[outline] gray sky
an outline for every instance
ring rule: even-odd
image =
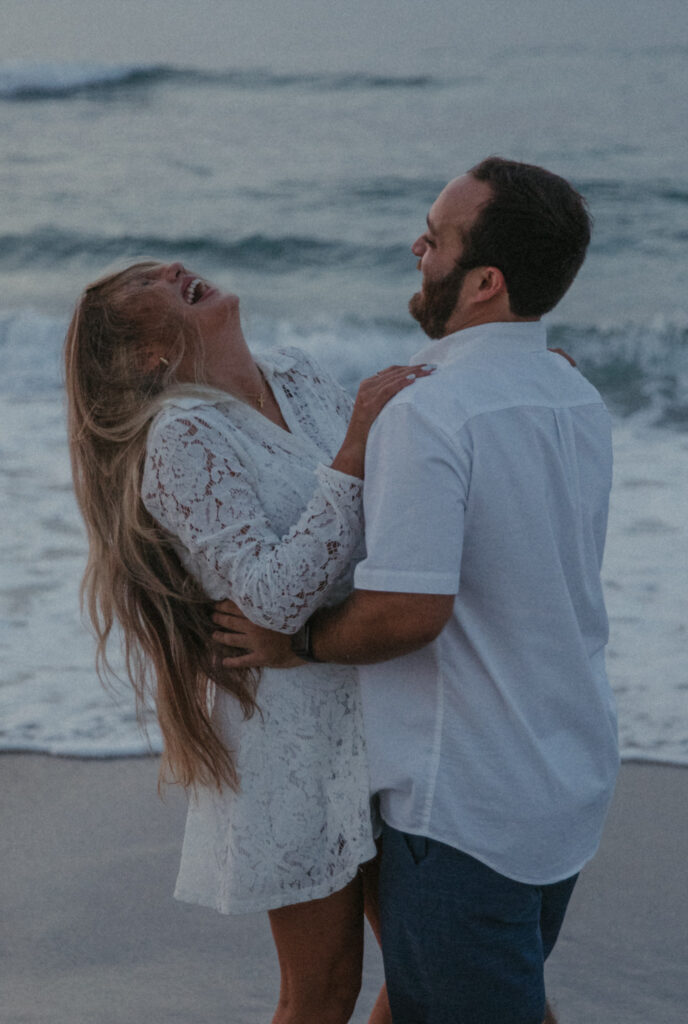
[[[608,45],[611,36],[622,45],[688,44],[688,4],[683,0],[91,0],[89,0],[0,0],[3,27],[0,39],[0,61],[25,60],[84,62],[159,62],[214,67],[269,65],[294,70],[306,52],[310,70],[317,65],[317,55],[322,54],[323,67],[370,64],[382,53],[387,67],[393,55],[408,55],[416,72],[421,61],[429,61],[428,73],[432,73],[432,54],[442,50],[444,24],[459,22],[465,29],[466,53],[489,52],[493,38],[515,45],[534,44],[560,34],[563,44],[595,43],[601,33]]]

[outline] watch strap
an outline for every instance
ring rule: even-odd
[[[294,654],[305,661],[317,663],[318,659],[314,656],[312,648],[311,627],[311,620],[309,619],[303,625],[291,638],[291,648]]]

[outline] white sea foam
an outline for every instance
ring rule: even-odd
[[[94,641],[81,620],[78,604],[78,585],[84,566],[85,534],[72,492],[61,396],[30,397],[23,395],[0,397],[0,419],[4,426],[0,458],[0,553],[4,570],[0,587],[0,649],[3,655],[0,682],[0,749],[104,757],[147,753],[148,743],[136,724],[133,701],[127,688],[116,694],[103,691],[94,672]],[[161,747],[155,725],[150,737],[154,749]]]
[[[688,502],[688,435],[646,427],[637,419],[615,425],[615,479],[612,497],[608,542],[603,575],[609,612],[611,637],[608,652],[608,672],[618,700],[621,745],[624,757],[688,763],[688,622],[688,525],[685,512]]]

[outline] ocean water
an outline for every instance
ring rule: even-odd
[[[423,228],[426,211],[445,182],[491,152],[542,164],[570,179],[587,196],[596,224],[591,252],[571,292],[549,318],[551,343],[565,347],[604,394],[615,420],[615,481],[604,575],[611,625],[608,666],[618,702],[623,756],[688,764],[688,293],[685,274],[688,233],[688,137],[684,127],[688,84],[688,19],[683,2],[624,9],[621,25],[615,3],[581,4],[577,20],[567,6],[530,0],[518,9],[493,1],[497,27],[487,32],[476,3],[456,17],[456,5],[434,0],[421,5],[382,3],[329,11],[304,0],[295,5],[196,2],[188,34],[178,33],[187,4],[120,5],[124,22],[106,4],[58,3],[65,17],[20,35],[21,4],[0,49],[0,272],[3,284],[0,306],[0,748],[99,757],[123,756],[160,748],[155,723],[142,735],[126,684],[106,693],[95,677],[93,641],[79,614],[78,588],[85,557],[84,531],[74,504],[66,447],[60,357],[66,323],[79,290],[105,268],[141,257],[175,259],[240,295],[247,337],[260,350],[283,344],[302,344],[352,388],[360,377],[410,356],[425,340],[405,310],[418,278],[409,246]],[[98,29],[84,29],[86,11],[99,13]]]

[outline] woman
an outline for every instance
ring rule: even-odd
[[[342,1024],[350,1018],[361,982],[363,878],[358,868],[376,855],[369,816],[367,773],[355,670],[310,664],[292,672],[265,671],[260,681],[249,671],[223,669],[212,648],[211,601],[230,597],[254,622],[293,633],[318,606],[346,594],[361,537],[361,482],[367,431],[384,403],[426,369],[395,366],[362,383],[353,412],[347,394],[295,349],[256,361],[242,334],[237,296],[222,293],[176,264],[144,263],[105,278],[85,289],[65,340],[70,444],[76,493],[89,533],[89,559],[82,587],[97,634],[99,669],[107,673],[106,644],[116,618],[123,629],[127,669],[141,703],[149,690],[154,696],[165,745],[160,778],[179,782],[190,789],[190,805],[176,897],[230,913],[268,909],[282,974],[281,996],[273,1024]],[[383,991],[370,1021],[390,1021]]]

